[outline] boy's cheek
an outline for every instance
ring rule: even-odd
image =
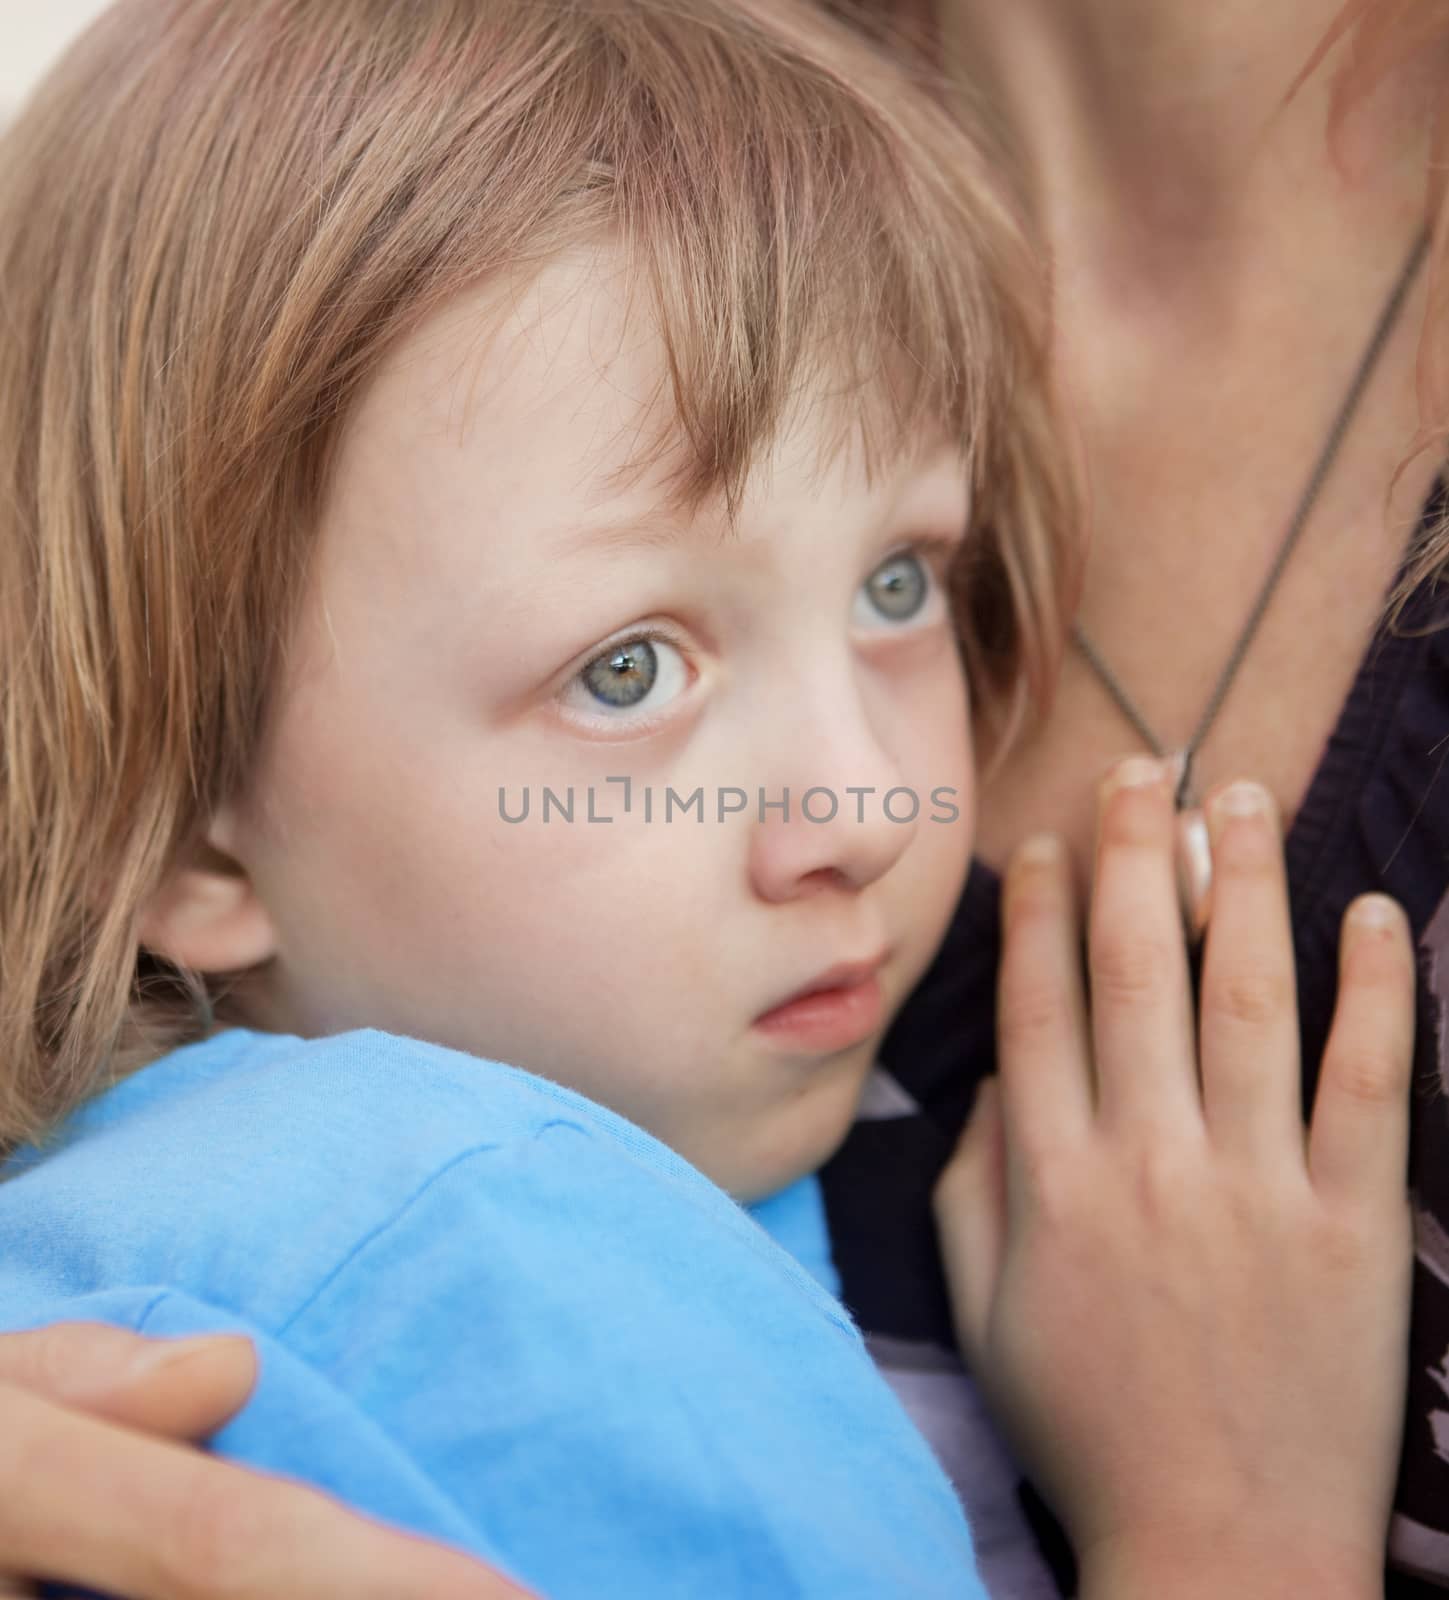
[[[932,956],[944,935],[965,887],[974,848],[976,817],[976,782],[968,746],[961,747],[952,771],[943,772],[937,763],[937,776],[922,793],[921,822],[913,853],[919,856],[918,875],[921,887],[914,914],[922,926]]]

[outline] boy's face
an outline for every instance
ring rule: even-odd
[[[310,1035],[369,1025],[511,1062],[578,1088],[650,1129],[743,1200],[770,1192],[821,1163],[842,1137],[886,1024],[932,957],[962,885],[973,828],[967,700],[942,585],[945,556],[968,520],[964,468],[949,450],[881,469],[871,484],[852,458],[822,459],[826,420],[804,414],[752,480],[732,532],[718,506],[691,517],[669,511],[662,475],[624,478],[663,372],[659,351],[595,261],[560,263],[506,304],[496,292],[456,305],[399,348],[359,406],[344,439],[300,628],[253,787],[217,824],[264,906],[276,953],[241,992],[246,1015],[262,1026]],[[887,816],[888,790],[914,791],[915,822]],[[782,1002],[824,982],[834,992],[780,1012]],[[572,823],[544,803],[544,788],[575,804]],[[666,787],[695,805],[666,819]],[[909,819],[912,793],[898,792],[888,811]]]

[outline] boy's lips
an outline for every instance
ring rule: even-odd
[[[879,975],[886,958],[885,951],[867,960],[836,964],[757,1017],[753,1025],[775,1045],[815,1053],[840,1050],[860,1042],[879,1027],[885,1006]]]

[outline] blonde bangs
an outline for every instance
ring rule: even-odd
[[[830,397],[844,421],[866,428],[877,451],[893,452],[927,425],[943,430],[973,455],[1009,379],[1011,364],[997,296],[1013,264],[1003,259],[1016,236],[1003,215],[992,215],[993,189],[961,169],[970,148],[922,95],[869,98],[862,74],[887,77],[842,26],[838,59],[824,47],[830,35],[812,18],[811,51],[788,60],[789,38],[776,42],[790,89],[774,73],[742,72],[726,41],[688,26],[674,32],[643,15],[619,56],[603,140],[615,215],[631,254],[646,265],[670,368],[672,409],[689,448],[687,492],[733,491],[801,396]],[[734,27],[750,27],[750,10],[741,5]],[[714,57],[709,72],[700,69],[699,53]],[[994,242],[998,260],[983,258]]]

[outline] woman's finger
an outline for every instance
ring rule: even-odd
[[[461,1555],[354,1515],[317,1491],[234,1467],[173,1443],[160,1442],[64,1409],[23,1390],[0,1385],[0,1547],[7,1569],[147,1600],[275,1600],[337,1600],[516,1600],[523,1592]]]
[[[934,1191],[934,1206],[957,1325],[969,1361],[984,1348],[989,1318],[999,1276],[1006,1232],[1005,1151],[998,1078],[988,1077],[980,1083],[970,1119]]]
[[[175,1439],[200,1439],[216,1431],[240,1409],[250,1395],[256,1376],[255,1355],[248,1339],[227,1335],[179,1339],[147,1337],[101,1323],[74,1322],[0,1336],[0,1381],[98,1417],[142,1431]]]
[[[1320,1193],[1348,1201],[1402,1196],[1406,1172],[1415,1011],[1415,966],[1409,926],[1401,909],[1388,897],[1368,894],[1349,906],[1342,929],[1338,999],[1315,1098],[1308,1147],[1310,1176]]]
[[[1066,849],[1056,837],[1044,834],[1021,845],[1008,866],[1002,897],[1003,948],[998,987],[998,1058],[1006,1123],[1011,1132],[1008,1170],[1019,1176],[1017,1156],[1033,1162],[1068,1138],[1079,1137],[1088,1125],[1092,1106],[1091,1069],[1081,966],[1080,932]]]
[[[1204,1111],[1211,1136],[1220,1148],[1237,1156],[1278,1162],[1300,1159],[1303,1147],[1296,977],[1280,825],[1271,795],[1259,785],[1241,781],[1210,797],[1207,809],[1213,856],[1212,912],[1206,938],[1200,1008],[1200,1058]]]
[[[1191,999],[1177,875],[1175,814],[1166,772],[1159,762],[1133,757],[1112,770],[1102,788],[1094,886],[1089,931],[1090,1002],[1099,1105],[1103,1123],[1137,1123],[1152,1127],[1201,1123]]]

